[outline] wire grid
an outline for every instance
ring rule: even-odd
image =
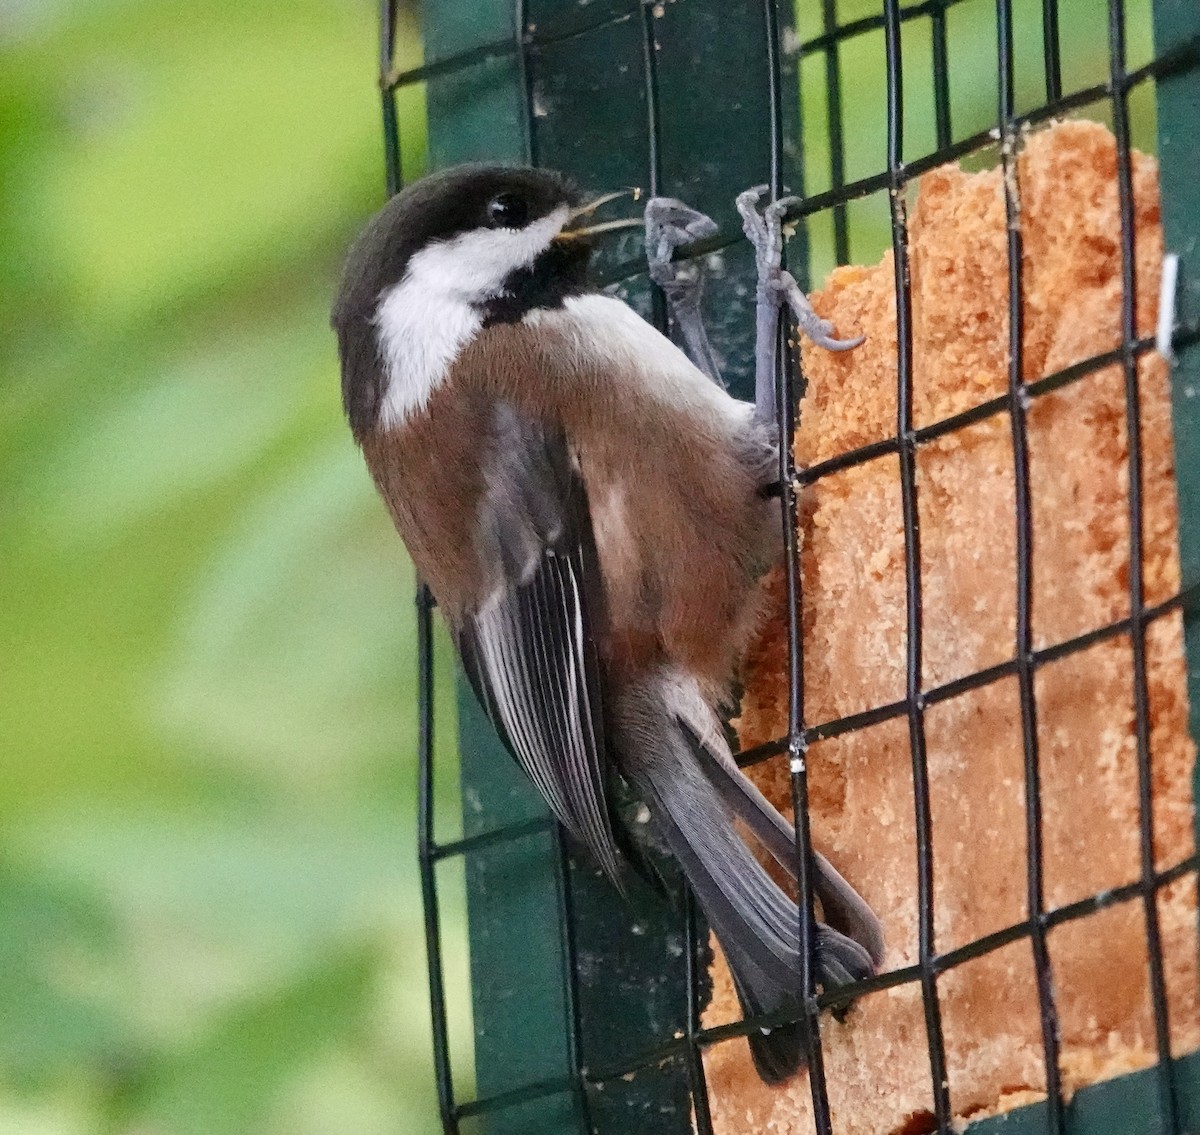
[[[1107,0],[1109,76],[1099,84],[1064,93],[1057,1],[1041,0],[1045,101],[1030,112],[1015,112],[1013,0],[995,0],[998,83],[995,128],[952,140],[946,14],[964,0],[883,0],[880,14],[839,25],[835,0],[822,0],[823,31],[798,45],[799,56],[823,55],[830,129],[830,190],[803,198],[788,214],[795,221],[830,210],[837,262],[849,260],[848,203],[883,189],[888,190],[897,305],[897,420],[895,434],[803,469],[794,468],[791,443],[798,384],[783,318],[777,396],[788,643],[788,734],[738,756],[743,767],[787,754],[799,855],[798,915],[813,1113],[817,1135],[832,1133],[817,1016],[865,994],[912,982],[920,983],[931,1074],[932,1109],[938,1131],[949,1132],[952,1119],[937,979],[952,968],[1024,938],[1031,943],[1040,1011],[1048,1104],[1046,1126],[1055,1135],[1065,1132],[1065,1111],[1058,1057],[1059,1032],[1047,938],[1049,930],[1117,903],[1141,902],[1145,914],[1160,1116],[1170,1135],[1182,1130],[1170,1065],[1170,1030],[1156,892],[1197,869],[1197,854],[1157,871],[1152,830],[1146,631],[1149,623],[1197,603],[1200,583],[1193,582],[1165,601],[1148,607],[1144,599],[1142,468],[1137,360],[1155,344],[1136,335],[1135,262],[1128,98],[1137,86],[1200,67],[1200,40],[1195,39],[1133,71],[1126,68],[1124,0]],[[1005,177],[1010,336],[1007,393],[928,426],[913,426],[912,343],[905,188],[923,172],[999,142],[1006,174],[1013,163],[1018,131],[1101,100],[1109,102],[1116,137],[1123,289],[1120,346],[1032,382],[1023,381],[1021,228],[1013,178]],[[902,716],[908,723],[914,792],[919,916],[919,962],[850,986],[816,993],[811,963],[814,930],[806,756],[810,744]],[[899,458],[906,580],[906,686],[904,699],[815,724],[805,719],[801,622],[803,606],[796,531],[796,492],[829,475],[888,454]],[[1032,646],[1033,539],[1027,418],[1031,401],[1115,363],[1123,368],[1129,467],[1129,615],[1046,648]],[[1125,638],[1131,643],[1140,826],[1140,879],[1055,909],[1046,909],[1042,869],[1042,827],[1035,673],[1042,666],[1104,641]],[[924,719],[928,707],[1012,675],[1020,697],[1025,789],[1028,917],[959,948],[939,953],[934,934],[932,834]],[[1015,493],[1016,557],[1016,631],[1012,658],[939,686],[925,687],[922,677],[921,550],[915,456],[921,445],[1003,413],[1010,419]],[[592,1131],[587,1089],[680,1056],[687,1070],[696,1129],[703,1135],[712,1132],[702,1052],[708,1046],[795,1018],[776,1014],[705,1029],[700,1024],[703,934],[690,896],[685,910],[688,1029],[612,1068],[582,1066],[571,880],[561,835],[557,855],[564,956],[567,960],[570,1077],[520,1085],[480,1100],[456,1102],[451,1075],[435,867],[443,859],[546,831],[551,822],[540,817],[442,844],[433,835],[432,598],[423,586],[417,596],[419,707],[419,840],[438,1094],[444,1130],[456,1134],[462,1120],[567,1090],[575,1096],[581,1131]],[[525,0],[516,2],[515,35],[403,71],[395,70],[396,0],[383,0],[380,65],[388,192],[400,188],[400,151],[395,98],[397,89],[461,71],[484,60],[515,55],[524,96],[526,156],[536,166],[539,154],[532,74],[538,53],[552,44],[575,39],[583,52],[591,35],[620,22],[640,20],[648,145],[648,190],[654,195],[662,182],[657,55],[652,0],[610,0],[549,28],[529,25]],[[839,46],[879,28],[884,32],[887,66],[887,168],[847,183],[842,138]],[[931,20],[936,149],[905,161],[901,26],[920,17]],[[780,20],[775,0],[746,0],[761,7],[767,51],[760,82],[767,84],[771,196],[783,196],[785,86],[781,78]],[[666,332],[668,323],[662,294],[652,291],[652,319]],[[727,235],[692,247],[697,257],[734,243]],[[1200,327],[1176,327],[1176,346],[1197,342]],[[643,266],[631,262],[610,273],[610,282],[633,276]]]

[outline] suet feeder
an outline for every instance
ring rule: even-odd
[[[396,92],[424,91],[430,166],[486,159],[561,169],[593,191],[629,186],[682,198],[719,221],[721,234],[693,252],[709,264],[708,316],[737,393],[750,398],[754,266],[732,206],[736,192],[758,183],[799,195],[788,262],[842,331],[869,336],[855,357],[792,353],[778,380],[799,410],[793,482],[781,501],[785,567],[767,583],[769,618],[748,667],[739,735],[759,782],[877,907],[889,932],[889,965],[862,987],[812,991],[809,1072],[777,1091],[754,1080],[728,984],[690,897],[623,899],[570,851],[460,682],[462,838],[439,842],[434,830],[434,608],[418,595],[422,861],[439,1099],[447,1133],[924,1132],[1200,1132],[1193,770],[1200,698],[1200,9],[1193,0],[799,0],[795,8],[764,0],[427,0],[419,16],[425,63],[405,70],[396,64],[397,8],[384,0],[381,62],[388,189],[401,185]],[[474,1067],[452,1066],[437,866],[465,863]],[[598,257],[599,275],[651,321],[665,322],[634,238]],[[1153,52],[1132,58],[1130,21],[1152,20]],[[1081,46],[1100,37],[1102,70],[1087,71]]]

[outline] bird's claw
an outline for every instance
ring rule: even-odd
[[[793,196],[782,197],[759,206],[769,187],[761,185],[743,191],[736,199],[736,207],[743,220],[743,230],[755,249],[760,303],[773,304],[777,307],[786,303],[794,316],[798,329],[816,345],[835,352],[846,351],[860,345],[866,337],[860,336],[849,340],[835,337],[832,323],[818,316],[792,274],[782,267],[783,239],[783,225],[787,210],[800,200]]]
[[[665,287],[676,282],[679,276],[679,270],[672,260],[676,248],[717,234],[718,226],[710,217],[677,199],[665,197],[654,197],[647,202],[644,214],[647,259],[650,275],[654,282]]]
[[[768,282],[778,275],[781,268],[783,245],[783,219],[788,208],[799,199],[789,196],[776,199],[759,208],[762,198],[768,191],[768,186],[760,185],[742,192],[736,199],[736,207],[743,220],[743,230],[755,249],[760,286],[769,286]]]
[[[793,316],[798,330],[816,345],[833,352],[844,352],[855,348],[865,342],[865,336],[860,335],[850,339],[840,339],[835,336],[832,322],[819,316],[812,307],[811,303],[791,274],[785,270],[780,270],[768,285],[780,294],[780,302],[786,302]]]

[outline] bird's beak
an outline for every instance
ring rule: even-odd
[[[628,196],[635,200],[641,196],[641,189],[635,188],[616,191],[603,195],[575,208],[571,211],[563,228],[555,239],[562,241],[572,241],[605,232],[624,229],[641,228],[645,222],[640,217],[619,219],[587,225],[579,224],[588,218],[600,207],[612,201]]]

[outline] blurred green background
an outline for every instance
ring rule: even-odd
[[[342,423],[328,305],[343,248],[383,195],[372,0],[0,0],[0,627],[0,1135],[423,1134],[437,1130],[414,842],[412,575]],[[951,18],[956,137],[986,127],[994,118],[994,4],[972,0]],[[871,35],[843,58],[850,179],[883,163],[882,35]],[[1103,80],[1107,64],[1102,0],[1063,0],[1067,88]],[[912,155],[932,146],[928,34],[915,24],[905,37]],[[803,62],[808,190],[827,186],[822,63]],[[461,1067],[470,1063],[463,981],[461,879],[449,870],[446,911]],[[1017,0],[1022,106],[1040,102],[1040,0]],[[850,206],[852,256],[874,261],[888,241],[883,195]],[[455,832],[452,698],[445,664],[440,672],[442,836]],[[401,96],[406,172],[419,171],[425,150],[421,92]],[[1131,66],[1149,58],[1148,0],[1130,3]],[[815,278],[830,266],[829,232],[813,221]],[[1152,104],[1138,95],[1137,140],[1146,149],[1153,138]],[[798,2],[800,38],[819,32],[818,4]],[[407,19],[401,62],[421,58],[414,20]],[[877,0],[845,0],[843,19],[878,11]]]
[[[0,360],[0,582],[0,1131],[32,1135],[86,1132],[417,1132],[436,1129],[413,831],[411,573],[342,422],[328,305],[346,242],[382,198],[375,5],[369,0],[74,0],[0,0]],[[406,103],[406,142],[418,162],[423,136],[418,104]]]

